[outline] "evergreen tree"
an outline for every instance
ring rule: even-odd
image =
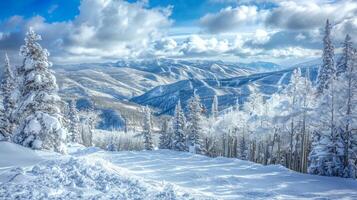
[[[337,69],[337,74],[338,76],[346,72],[347,70],[350,66],[352,61],[353,49],[353,45],[351,39],[351,37],[347,34],[343,43],[343,52],[341,57],[338,62],[336,67]]]
[[[154,149],[152,137],[152,133],[151,116],[151,111],[149,107],[147,105],[144,109],[145,114],[144,123],[143,131],[144,141],[145,150],[152,150]]]
[[[194,92],[194,96],[190,98],[188,106],[189,109],[188,114],[188,139],[189,151],[193,153],[197,153],[200,154],[204,152],[203,147],[201,139],[202,135],[202,117],[203,119],[202,112],[203,112],[202,107],[199,96],[195,93]]]
[[[159,148],[162,149],[171,149],[172,145],[172,141],[171,134],[169,128],[169,122],[168,120],[164,120],[164,121],[161,128],[159,140]]]
[[[185,132],[186,124],[186,119],[184,115],[183,111],[181,107],[181,103],[180,100],[179,100],[175,108],[175,111],[173,121],[173,142],[172,147],[174,150],[181,151],[185,151],[187,150],[186,141],[186,136]]]
[[[332,77],[336,72],[334,60],[334,47],[331,40],[331,29],[332,27],[328,19],[326,22],[325,31],[325,35],[323,39],[323,62],[319,69],[317,81],[318,92],[321,94],[324,90],[328,88]]]
[[[69,141],[82,144],[83,142],[82,137],[80,133],[79,124],[79,119],[78,112],[76,106],[76,104],[74,100],[72,100],[69,104],[69,109],[68,113],[69,125],[68,129],[69,135]]]
[[[337,116],[338,118],[338,104],[336,96],[337,92],[336,87],[336,79],[332,74],[329,87],[324,89],[324,93],[323,96],[320,96],[320,103],[316,112],[316,119],[318,119],[318,127],[314,133],[314,141],[312,145],[312,150],[310,153],[309,158],[310,164],[308,170],[309,173],[327,176],[342,176],[343,170],[343,157],[344,147],[341,128],[338,125]]]
[[[45,48],[44,50],[37,41],[41,40],[40,36],[31,29],[26,33],[25,44],[20,48],[20,53],[24,58],[24,63],[19,70],[22,76],[20,83],[21,98],[19,104],[16,114],[19,119],[19,123],[14,140],[17,143],[36,149],[50,149],[59,152],[64,152],[65,148],[64,144],[66,137],[66,131],[62,126],[62,119],[61,112],[59,108],[60,98],[57,94],[57,88],[56,80],[52,72],[49,68],[51,64],[48,60],[49,53]]]
[[[9,124],[8,119],[6,117],[6,113],[5,115],[4,109],[0,108],[0,141],[8,141],[10,137],[10,133],[7,129],[7,125]]]
[[[1,140],[9,140],[11,135],[12,135],[15,127],[15,124],[13,119],[12,114],[14,111],[16,103],[16,95],[15,97],[14,92],[16,85],[15,78],[7,54],[5,54],[5,63],[3,77],[1,85],[1,92],[3,96],[3,109],[1,110],[0,123],[0,134],[2,139],[0,139]]]
[[[338,94],[336,95],[338,108],[338,120],[341,133],[343,139],[344,151],[343,162],[344,168],[343,177],[356,178],[356,173],[357,169],[356,165],[357,159],[356,152],[357,154],[357,139],[356,135],[357,125],[357,94],[357,54],[353,52],[352,45],[350,38],[346,36],[345,46],[343,51],[344,63],[344,67],[339,75],[338,80],[337,90]]]
[[[214,95],[211,108],[211,114],[215,119],[218,115],[218,99],[216,95]]]

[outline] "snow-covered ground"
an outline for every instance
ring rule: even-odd
[[[286,169],[280,166],[265,166],[235,159],[221,158],[212,158],[186,153],[165,150],[134,152],[107,152],[94,147],[88,148],[74,146],[69,149],[69,154],[65,156],[53,153],[38,151],[33,151],[10,143],[0,142],[0,199],[146,199],[150,200],[155,199],[171,200],[180,199],[315,199],[357,199],[357,181],[348,179],[315,176],[297,173]]]

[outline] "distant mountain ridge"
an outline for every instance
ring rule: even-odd
[[[151,60],[119,61],[115,63],[100,63],[69,65],[55,65],[53,69],[55,70],[60,94],[65,99],[72,98],[79,99],[82,103],[86,99],[90,100],[96,108],[106,114],[101,115],[103,122],[100,123],[100,128],[105,129],[117,128],[123,126],[123,121],[127,122],[140,128],[142,121],[141,105],[134,102],[128,101],[133,97],[141,95],[157,86],[170,84],[178,81],[190,79],[215,79],[230,78],[255,73],[256,71],[250,68],[244,67],[240,67],[236,64],[229,63],[225,63],[221,61],[191,61],[160,59],[155,59]]]
[[[209,109],[213,95],[219,96],[220,110],[232,105],[236,100],[239,93],[242,93],[242,101],[247,96],[252,87],[264,87],[265,92],[274,92],[276,89],[276,83],[266,84],[259,84],[263,81],[269,81],[270,77],[281,76],[284,71],[282,66],[273,63],[265,62],[241,63],[223,62],[223,61],[155,59],[149,60],[123,60],[113,63],[96,63],[69,65],[55,65],[53,69],[55,70],[60,93],[63,98],[90,99],[98,109],[102,110],[110,114],[118,114],[115,116],[107,116],[108,123],[106,122],[101,123],[101,128],[106,129],[105,124],[114,123],[115,127],[122,126],[123,121],[129,121],[136,126],[141,126],[142,120],[141,106],[146,105],[150,105],[158,115],[167,114],[171,114],[174,106],[179,97],[185,106],[187,99],[191,97],[195,88],[202,98],[207,108]],[[118,118],[117,123],[110,121],[114,118]],[[255,84],[247,84],[248,81]]]
[[[160,110],[160,114],[173,114],[174,108],[180,98],[180,100],[184,108],[186,107],[188,99],[193,96],[194,91],[198,94],[207,110],[210,110],[214,95],[217,95],[219,104],[219,110],[225,109],[234,105],[238,102],[243,103],[254,89],[260,92],[265,96],[269,96],[285,86],[289,83],[293,70],[297,67],[293,67],[284,70],[254,74],[232,78],[222,79],[192,79],[180,81],[175,83],[161,86],[155,88],[140,96],[132,98],[131,101],[142,105],[149,105]],[[305,77],[307,74],[312,81],[316,80],[318,67],[314,66],[306,66],[301,68],[302,73]]]

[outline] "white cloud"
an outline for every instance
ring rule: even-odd
[[[268,40],[269,42],[270,36],[267,31],[266,31],[262,29],[257,29],[254,35],[254,37],[252,41],[253,44],[263,44],[267,42]]]
[[[244,25],[251,25],[256,23],[257,19],[260,19],[265,12],[258,12],[257,7],[255,6],[240,6],[235,8],[229,7],[225,8],[221,10],[217,13],[211,13],[204,16],[199,20],[201,27],[205,30],[211,33],[217,33],[235,31]]]
[[[278,3],[278,7],[271,10],[266,20],[266,24],[270,26],[280,28],[297,30],[319,28],[328,18],[335,23],[338,23],[344,20],[348,19],[355,18],[357,13],[357,2],[348,0],[344,1],[337,2],[323,1],[293,1],[282,1]]]
[[[352,40],[356,43],[357,43],[357,13],[356,11],[356,16],[352,18],[343,20],[339,23],[334,26],[333,32],[332,32],[334,36],[340,40],[340,41],[344,39],[346,34],[350,34],[348,35],[352,36]]]
[[[207,38],[203,38],[197,35],[192,35],[183,42],[180,47],[179,51],[183,53],[183,55],[191,57],[200,56],[215,56],[223,54],[229,50],[230,48],[228,40],[225,39],[221,40],[216,39],[218,38],[213,37]]]
[[[161,40],[155,41],[154,46],[156,50],[163,51],[169,51],[175,49],[177,47],[177,43],[174,39],[170,38],[162,38]]]
[[[320,50],[304,49],[306,48],[296,47],[286,47],[288,48],[274,49],[270,50],[266,55],[269,55],[275,58],[304,58],[308,57],[308,58],[320,56],[321,55],[321,51]]]
[[[14,16],[0,23],[0,49],[13,50],[18,56],[18,50],[23,41],[25,31],[31,26],[42,35],[44,40],[42,44],[51,51],[51,60],[58,62],[93,62],[123,58],[167,57],[178,58],[214,58],[223,59],[227,57],[257,59],[284,58],[299,58],[312,57],[320,54],[321,34],[326,18],[330,18],[334,24],[333,33],[333,39],[338,43],[344,39],[346,32],[350,34],[357,43],[357,26],[357,2],[348,0],[335,2],[328,0],[261,0],[265,2],[272,2],[277,6],[268,10],[259,8],[248,0],[238,2],[235,7],[227,7],[216,13],[209,13],[200,18],[196,27],[191,24],[189,27],[178,26],[170,27],[172,23],[169,18],[171,13],[171,8],[148,8],[146,0],[130,3],[123,0],[82,0],[79,14],[72,21],[49,23],[41,16],[36,16],[26,20],[20,16]],[[217,2],[226,0],[212,0]]]
[[[120,57],[129,57],[138,55],[147,48],[150,43],[158,38],[165,32],[165,28],[169,27],[171,23],[169,19],[171,12],[171,8],[159,9],[154,8],[150,9],[146,8],[144,3],[140,2],[136,3],[131,3],[121,0],[82,0],[80,6],[80,14],[72,21],[57,23],[46,23],[43,17],[37,16],[25,21],[22,17],[12,17],[1,25],[9,27],[14,26],[21,31],[17,31],[15,28],[3,30],[4,31],[9,30],[8,37],[4,37],[0,42],[0,47],[3,48],[9,41],[13,42],[13,49],[19,47],[23,40],[24,32],[31,26],[42,35],[44,39],[43,43],[52,53],[53,57],[56,61],[63,62],[63,57],[69,58],[73,61],[87,60],[82,58],[97,59],[116,59]]]
[[[320,50],[308,49],[300,47],[286,47],[275,49],[266,49],[258,47],[250,47],[244,44],[248,41],[254,41],[262,43],[266,42],[269,37],[269,33],[258,29],[255,33],[241,35],[237,35],[233,38],[228,38],[213,36],[208,36],[204,37],[199,35],[192,35],[181,42],[175,42],[170,38],[165,38],[155,44],[155,50],[150,51],[152,55],[160,57],[183,58],[199,58],[221,59],[230,58],[247,58],[255,60],[260,59],[266,60],[277,59],[314,57],[319,56],[321,52]]]

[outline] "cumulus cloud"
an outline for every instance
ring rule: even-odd
[[[235,8],[229,7],[225,8],[221,10],[217,13],[211,13],[204,16],[199,20],[199,24],[200,24],[202,28],[211,33],[217,33],[233,31],[239,29],[241,25],[245,25],[254,24],[261,16],[263,12],[258,12],[256,6],[240,6]]]
[[[170,38],[162,38],[162,39],[155,41],[154,46],[155,49],[159,51],[167,51],[165,52],[175,49],[177,47],[177,43],[174,39]]]
[[[229,50],[229,43],[227,39],[219,40],[215,37],[207,38],[203,38],[197,35],[193,35],[186,39],[181,45],[180,52],[182,52],[184,55],[192,57],[193,56],[214,56],[218,54],[220,55],[223,54]]]
[[[349,19],[345,19],[343,20],[339,23],[335,25],[333,31],[333,35],[341,41],[343,38],[344,40],[345,35],[348,34],[351,36],[355,43],[357,43],[357,14],[356,12],[355,17]]]
[[[17,16],[12,17],[1,24],[1,31],[0,48],[10,50],[18,49],[23,40],[24,34],[30,26],[43,35],[43,43],[52,53],[57,61],[62,62],[61,58],[66,57],[66,60],[70,62],[80,61],[86,58],[94,60],[99,59],[114,59],[121,57],[137,56],[153,41],[159,38],[165,28],[171,25],[169,18],[171,12],[170,8],[157,9],[159,8],[148,9],[142,2],[134,3],[130,3],[120,0],[83,0],[80,5],[79,14],[72,21],[64,22],[48,23],[40,16],[36,16],[26,20],[21,17]]]
[[[64,63],[93,62],[123,58],[169,57],[174,58],[214,58],[223,59],[227,57],[257,59],[276,59],[313,57],[320,53],[322,33],[325,21],[328,17],[333,23],[333,38],[337,45],[348,32],[357,43],[357,27],[357,2],[348,0],[344,1],[316,0],[262,0],[258,2],[271,2],[273,7],[259,7],[256,1],[244,0],[220,10],[216,13],[207,13],[198,20],[198,27],[173,27],[178,31],[165,34],[171,27],[171,8],[149,8],[146,0],[130,3],[123,0],[82,0],[79,9],[79,14],[70,21],[48,23],[45,18],[38,16],[26,19],[21,16],[13,16],[4,21],[0,22],[0,50],[12,51],[18,58],[18,50],[23,41],[26,31],[30,26],[43,36],[44,41],[42,43],[52,54],[51,60]],[[211,0],[212,3],[236,2],[228,0]]]
[[[318,28],[329,18],[333,23],[338,24],[344,21],[352,21],[356,18],[357,14],[357,2],[355,1],[346,0],[346,1],[331,2],[329,1],[283,1],[279,2],[277,7],[272,9],[267,16],[266,21],[266,25],[273,27],[294,30],[305,30],[309,29]]]
[[[203,58],[222,59],[236,57],[240,58],[259,59],[269,60],[274,59],[299,58],[312,57],[320,55],[320,50],[308,49],[300,47],[294,47],[288,46],[275,49],[266,49],[262,46],[264,41],[268,39],[270,34],[258,29],[255,33],[247,34],[243,36],[239,35],[233,38],[228,39],[226,38],[217,38],[217,36],[210,36],[206,37],[198,35],[192,35],[180,42],[175,41],[170,38],[165,38],[155,43],[154,47],[155,49],[150,51],[146,51],[146,56],[148,55],[160,57],[183,58]],[[256,46],[248,46],[246,43],[255,41]]]
[[[291,47],[297,47],[309,49],[317,49],[321,48],[321,44],[322,45],[320,32],[306,31],[288,31],[282,30],[284,31],[279,31],[268,34],[265,38],[265,40],[261,40],[261,42],[257,42],[257,37],[254,37],[246,40],[245,45],[246,47],[255,48],[260,48],[268,50],[275,49]]]

